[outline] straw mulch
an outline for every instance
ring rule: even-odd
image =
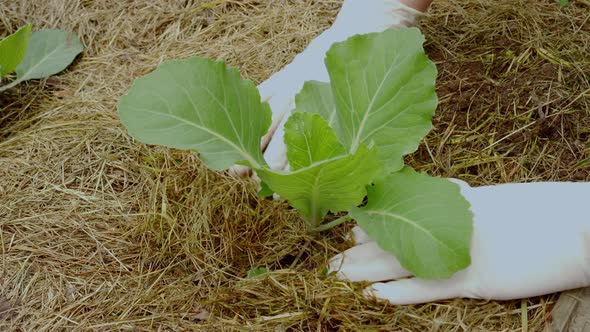
[[[67,71],[49,79],[24,83],[0,95],[0,331],[518,331],[541,331],[557,295],[507,302],[456,300],[412,306],[392,306],[363,299],[360,292],[364,285],[343,283],[324,276],[326,259],[352,245],[344,240],[348,225],[325,233],[321,238],[309,238],[296,214],[285,204],[256,198],[252,183],[205,169],[193,153],[143,145],[129,138],[114,112],[118,98],[127,91],[134,78],[152,71],[162,60],[200,55],[223,60],[240,69],[244,76],[259,83],[287,63],[316,35],[332,23],[341,1],[268,0],[214,1],[21,0],[0,2],[0,37],[27,23],[34,23],[35,28],[61,28],[77,32],[88,48]],[[438,1],[421,25],[428,39],[427,52],[438,64],[440,105],[433,132],[407,161],[415,167],[437,175],[459,177],[475,185],[518,181],[589,180],[590,86],[589,82],[590,1],[576,1],[562,9],[553,1],[501,0]],[[247,271],[258,266],[273,271],[265,276],[246,278]]]

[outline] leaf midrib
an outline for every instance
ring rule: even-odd
[[[217,138],[233,148],[249,162],[255,168],[260,168],[260,166],[247,151],[245,151],[222,135],[203,126],[174,115],[170,113],[166,114],[158,112],[151,110],[143,110],[143,111],[153,115],[169,117],[178,121],[206,132]],[[139,110],[139,108],[131,106],[127,106],[133,109]]]
[[[374,103],[376,99],[376,96],[380,94],[380,92],[383,87],[386,80],[385,78],[389,76],[393,68],[398,66],[391,65],[384,76],[379,85],[377,89],[373,95],[370,102],[365,111],[355,138],[354,139],[351,146],[351,152],[355,152],[358,147],[363,130]],[[363,70],[363,77],[366,73]]]
[[[460,256],[455,251],[441,240],[439,239],[427,229],[418,224],[419,223],[415,221],[398,214],[382,210],[371,210],[367,212],[371,215],[379,215],[393,218],[401,221],[412,226],[421,231],[441,246],[445,248],[449,251],[456,256]]]
[[[391,61],[388,69],[385,74],[382,78],[380,83],[377,89],[373,95],[372,94],[371,100],[364,113],[357,132],[355,137],[352,142],[350,152],[354,153],[360,144],[362,134],[367,122],[369,117],[372,113],[372,109],[376,100],[378,95],[380,95],[381,91],[385,85],[384,83],[391,74],[392,70],[396,69],[402,65],[411,55],[407,55],[399,59],[396,59],[396,61]],[[394,97],[395,98],[399,92],[399,88]],[[347,84],[351,85],[350,84],[349,80],[347,80]],[[363,77],[366,73],[363,70]]]
[[[21,77],[17,78],[22,81],[27,80],[28,80],[27,75],[28,75],[32,72],[43,63],[52,55],[57,52],[58,52],[59,48],[59,46],[63,45],[65,43],[61,43],[57,45],[56,44],[53,50],[45,56],[33,66],[29,68],[29,70],[24,73]],[[68,50],[71,48],[67,48],[64,50]]]

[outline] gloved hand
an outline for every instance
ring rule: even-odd
[[[263,148],[266,148],[264,156],[270,167],[274,169],[287,169],[286,149],[283,140],[284,133],[283,128],[291,110],[295,107],[294,102],[295,96],[301,89],[305,81],[314,80],[325,82],[330,81],[324,63],[325,54],[334,42],[343,41],[356,34],[382,31],[391,27],[406,27],[414,25],[418,17],[421,13],[402,4],[397,0],[345,0],[341,9],[333,25],[313,40],[303,52],[297,55],[291,63],[258,86],[262,99],[269,101],[273,114],[273,122],[274,136],[272,129],[262,142]],[[270,144],[266,147],[269,140]]]
[[[393,256],[383,251],[357,227],[353,233],[357,245],[332,259],[329,265],[330,271],[337,271],[337,277],[344,280],[377,282],[365,290],[366,295],[389,301],[393,304],[413,304],[461,297],[483,299],[507,300],[537,296],[590,285],[590,183],[544,183],[506,184],[493,186],[471,187],[463,181],[452,180],[460,185],[462,194],[471,204],[471,209],[474,214],[474,229],[471,247],[471,266],[446,280],[425,280],[412,277]],[[388,280],[410,277],[392,282]]]

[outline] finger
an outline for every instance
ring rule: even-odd
[[[352,230],[350,236],[353,241],[354,241],[355,245],[358,245],[370,242],[371,240],[367,234],[358,226],[354,226]]]
[[[251,172],[250,168],[246,166],[240,165],[233,165],[228,169],[228,173],[232,176],[242,178],[249,176]]]
[[[458,279],[454,278],[443,280],[428,280],[416,278],[411,278],[383,283],[377,283],[367,287],[364,291],[365,296],[369,298],[375,298],[388,301],[392,304],[397,305],[418,304],[461,297],[462,284]]]
[[[404,269],[395,257],[379,248],[375,242],[369,242],[349,249],[344,252],[333,257],[329,263],[329,272],[336,272],[337,279],[352,281],[379,281],[390,280],[410,276],[411,273]]]
[[[259,177],[256,172],[253,171],[250,177],[250,179],[252,179],[256,185],[256,192],[260,192],[261,188],[262,188],[261,185],[262,181]]]

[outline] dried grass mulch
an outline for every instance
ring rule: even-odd
[[[351,245],[344,240],[346,226],[333,230],[320,239],[307,236],[295,213],[284,204],[256,198],[251,184],[205,169],[194,154],[138,144],[129,138],[115,115],[116,102],[135,78],[151,71],[163,60],[198,55],[221,59],[240,69],[244,76],[259,83],[292,59],[313,37],[331,24],[341,1],[195,1],[33,0],[0,2],[0,37],[31,21],[36,28],[55,27],[76,31],[87,47],[82,57],[67,71],[49,79],[21,84],[0,97],[0,331],[501,331],[542,330],[556,295],[506,302],[456,300],[412,306],[392,306],[363,299],[360,292],[363,285],[343,283],[324,277],[326,259]],[[477,186],[505,181],[589,180],[590,43],[589,0],[579,0],[562,9],[554,1],[501,0],[437,1],[422,26],[427,38],[426,50],[439,67],[439,104],[434,129],[417,152],[406,159],[415,167],[437,175],[459,177]],[[264,277],[244,278],[251,267],[264,267],[273,271]]]

